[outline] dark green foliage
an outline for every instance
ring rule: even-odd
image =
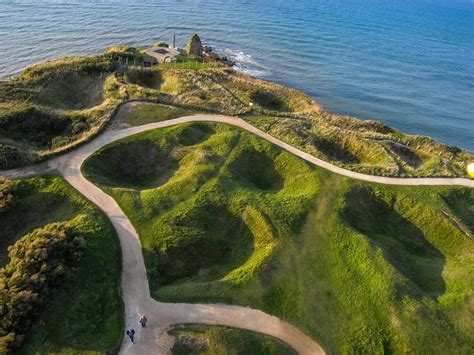
[[[34,319],[40,312],[41,306],[53,288],[59,284],[63,278],[69,274],[70,268],[80,260],[86,242],[76,233],[67,227],[65,223],[55,223],[34,231],[18,240],[14,245],[9,248],[9,254],[10,262],[0,270],[0,316],[2,320],[0,334],[3,343],[0,343],[0,352],[5,352],[21,345],[24,335],[28,330]]]
[[[2,212],[8,208],[9,208],[13,201],[15,188],[14,187],[11,181],[6,178],[2,176],[0,176],[0,212]]]
[[[24,165],[31,161],[30,155],[24,150],[20,149],[16,147],[4,144],[0,144],[0,170],[8,169],[9,168],[13,168]]]
[[[33,105],[25,103],[12,103],[8,104],[0,104],[0,130],[3,135],[15,140],[25,140],[30,141],[39,147],[47,148],[54,137],[66,134],[67,129],[71,127],[72,121],[70,117]]]
[[[7,248],[19,241],[21,237],[34,231],[44,229],[46,225],[61,222],[67,222],[67,228],[86,241],[86,247],[82,250],[83,256],[63,280],[59,282],[44,300],[38,318],[34,319],[30,330],[26,333],[23,345],[19,352],[28,354],[35,353],[105,352],[116,348],[122,334],[122,303],[120,295],[120,248],[113,228],[105,216],[63,180],[55,176],[43,176],[12,181],[15,191],[13,204],[6,210],[0,213],[0,267],[8,264]]]

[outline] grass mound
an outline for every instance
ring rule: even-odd
[[[151,283],[164,292],[170,292],[175,287],[192,285],[197,288],[208,287],[220,288],[230,296],[230,288],[219,280],[226,279],[226,284],[237,284],[250,277],[264,265],[274,245],[277,232],[284,233],[302,221],[302,208],[314,193],[317,186],[314,174],[306,164],[299,162],[291,155],[259,141],[255,137],[225,125],[204,123],[193,123],[145,133],[122,140],[104,148],[88,159],[84,166],[85,174],[116,198],[124,210],[133,214],[134,205],[140,205],[148,211],[144,216],[139,212],[131,218],[141,237]],[[128,166],[128,173],[140,178],[139,171],[131,161],[144,156],[133,154],[127,159],[122,152],[132,142],[139,144],[145,142],[169,149],[171,155],[176,158],[179,168],[164,184],[144,190],[132,189],[127,185],[128,180],[117,181],[115,186],[100,178],[106,173],[114,165],[110,156],[116,153]],[[293,186],[286,188],[286,181],[314,181],[312,188]],[[149,159],[144,158],[149,170],[157,169]],[[279,224],[270,223],[268,214],[274,215]]]
[[[137,126],[162,121],[195,114],[200,112],[164,105],[142,104],[136,104],[132,103],[121,107],[121,111],[114,119],[114,124],[124,127]]]
[[[82,257],[69,272],[65,279],[51,289],[41,309],[36,309],[37,317],[30,317],[31,329],[27,332],[20,353],[49,353],[102,352],[114,350],[121,339],[122,331],[122,303],[119,289],[121,267],[119,246],[113,228],[105,216],[101,213],[63,180],[55,176],[44,176],[13,181],[15,191],[12,203],[8,209],[0,212],[0,266],[5,266],[8,261],[7,249],[23,236],[34,231],[37,235],[45,226],[60,222],[84,241],[85,247],[82,251]]]
[[[0,83],[0,148],[0,169],[9,168],[37,161],[67,149],[93,136],[102,129],[120,103],[126,100],[142,100],[179,107],[178,111],[167,111],[162,106],[161,113],[142,112],[138,115],[133,114],[129,125],[143,124],[198,111],[215,112],[231,115],[243,115],[252,123],[274,136],[320,158],[361,173],[389,176],[466,176],[466,164],[474,158],[469,152],[441,144],[427,137],[405,135],[375,121],[363,121],[350,117],[344,117],[327,112],[303,93],[272,83],[256,79],[228,68],[210,63],[191,63],[180,57],[180,63],[166,63],[150,68],[136,68],[143,60],[143,53],[128,46],[109,47],[106,54],[90,57],[68,57],[27,68],[20,76]],[[122,63],[132,64],[125,68]]]
[[[246,260],[252,251],[251,237],[247,227],[239,218],[231,213],[225,206],[219,205],[217,201],[211,201],[203,198],[194,200],[191,204],[184,204],[179,211],[161,219],[161,230],[155,233],[154,253],[153,258],[155,262],[154,274],[160,284],[168,284],[189,277],[218,277],[224,273],[230,271]]]
[[[148,190],[125,189],[121,186],[99,185],[113,196],[134,224],[141,238],[153,297],[163,301],[186,302],[229,302],[261,309],[289,321],[319,342],[328,353],[411,353],[470,353],[474,347],[471,295],[473,291],[474,247],[471,219],[472,192],[468,189],[437,187],[397,187],[360,183],[309,166],[297,158],[240,130],[219,124],[208,124],[213,133],[194,145],[182,145],[177,138],[188,124],[137,135],[128,139],[139,141],[145,139],[168,143],[178,155],[179,168],[165,184]],[[87,161],[84,167],[86,174],[90,169]],[[277,187],[267,185],[278,180]],[[113,144],[103,150],[115,149]]]
[[[344,117],[327,112],[301,92],[250,77],[227,68],[213,68],[196,71],[183,69],[172,69],[161,66],[143,71],[144,78],[142,82],[132,79],[128,82],[127,89],[132,99],[143,99],[200,110],[214,111],[231,115],[242,115],[251,122],[268,133],[311,154],[349,169],[368,174],[390,176],[441,176],[445,177],[464,176],[467,162],[473,159],[469,152],[441,144],[427,137],[408,136],[376,121],[364,121],[349,117]],[[162,79],[160,86],[144,83],[147,79],[153,81],[156,75]]]
[[[132,141],[118,145],[115,149],[107,150],[96,155],[89,161],[91,171],[97,172],[96,177],[103,183],[113,185],[133,186],[143,188],[159,185],[167,181],[174,173],[178,167],[176,160],[166,148],[162,149],[149,140],[144,140],[140,141]],[[109,163],[104,166],[103,164],[104,160]]]
[[[202,354],[233,354],[237,355],[254,354],[276,354],[280,355],[293,354],[297,353],[285,344],[278,340],[269,336],[245,330],[219,326],[185,325],[173,328],[169,333],[175,337],[175,342],[171,351],[173,355]]]
[[[39,64],[26,69],[22,74],[7,81],[0,81],[0,144],[4,147],[0,151],[0,168],[4,169],[28,164],[66,149],[96,134],[106,122],[125,95],[116,78],[112,73],[116,68],[116,62],[108,56],[97,56],[93,57],[80,57],[62,58],[55,61]]]
[[[192,146],[202,142],[208,139],[213,132],[212,127],[206,124],[200,123],[195,123],[194,125],[186,126],[179,130],[177,136],[177,144],[185,146]]]
[[[81,110],[99,105],[104,99],[103,87],[105,83],[106,76],[101,73],[94,73],[89,75],[85,75],[80,73],[71,72],[56,78],[52,78],[39,89],[37,100],[39,104],[62,110]]]
[[[258,189],[263,190],[278,190],[282,188],[284,180],[282,176],[275,170],[275,163],[272,158],[251,148],[247,149],[243,149],[233,160],[229,167],[234,176],[245,184],[248,185],[252,185]]]
[[[470,231],[474,231],[474,189],[454,189],[448,191],[441,194],[443,200],[446,204],[451,212],[455,215],[468,227]]]
[[[155,89],[159,90],[163,84],[163,80],[159,71],[153,71],[149,69],[135,69],[127,72],[126,76],[126,80],[130,83],[136,85],[142,86],[146,88]]]
[[[384,253],[385,258],[391,263],[395,269],[409,279],[423,290],[430,294],[434,299],[445,292],[445,283],[441,276],[445,261],[443,254],[430,243],[419,228],[401,215],[394,207],[396,195],[377,197],[372,189],[357,186],[350,189],[345,196],[345,203],[341,214],[344,220],[354,229],[368,236]]]

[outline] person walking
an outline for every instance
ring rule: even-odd
[[[134,338],[135,330],[131,328],[127,330],[126,332],[127,336],[129,336],[130,339],[133,345],[134,342]]]
[[[145,315],[141,315],[139,319],[139,323],[140,323],[142,327],[145,327],[147,322],[147,317],[146,319]]]

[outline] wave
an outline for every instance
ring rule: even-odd
[[[234,69],[252,76],[257,77],[262,77],[270,75],[271,71],[266,67],[255,60],[252,56],[241,51],[229,48],[226,48],[222,50],[216,50],[219,54],[227,57],[231,60],[235,62]]]

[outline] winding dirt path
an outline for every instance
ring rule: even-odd
[[[166,127],[182,123],[201,121],[216,122],[224,123],[239,127],[264,139],[313,164],[335,173],[358,180],[390,185],[429,186],[438,186],[442,185],[447,186],[464,186],[474,188],[474,179],[462,178],[431,178],[425,177],[403,178],[389,177],[369,175],[356,172],[337,166],[315,157],[310,154],[288,144],[253,126],[242,119],[235,117],[221,115],[207,114],[197,114],[197,115],[182,117],[135,127],[120,129],[116,125],[86,145],[71,152],[52,159],[47,162],[28,167],[3,171],[0,171],[0,175],[4,175],[8,178],[16,178],[29,176],[44,172],[51,170],[68,156],[75,153],[84,147],[95,146],[101,142],[105,142],[100,147],[106,144],[127,136],[153,129]],[[117,115],[118,115],[132,105],[141,104],[149,104],[151,103],[138,101],[124,104]]]
[[[217,324],[246,329],[270,335],[279,339],[291,346],[301,354],[324,354],[322,348],[314,341],[293,326],[275,317],[258,310],[245,307],[217,304],[201,304],[161,303],[151,298],[140,241],[134,228],[115,200],[85,178],[81,173],[81,165],[93,153],[107,144],[130,135],[156,128],[192,121],[209,121],[235,123],[241,121],[230,117],[199,115],[125,129],[108,131],[87,144],[63,156],[52,159],[49,163],[49,169],[58,170],[70,184],[107,214],[118,234],[123,255],[122,290],[125,307],[125,322],[127,328],[133,327],[136,331],[136,341],[133,345],[125,336],[120,352],[124,354],[168,354],[173,341],[165,331],[172,325],[184,323]],[[138,323],[139,314],[145,314],[149,320],[147,328],[141,328]]]
[[[323,350],[318,344],[291,325],[275,317],[251,308],[218,304],[206,304],[160,303],[151,298],[140,241],[137,234],[130,221],[117,204],[115,200],[86,179],[81,173],[80,168],[86,158],[105,145],[125,137],[152,129],[161,128],[187,122],[206,121],[225,123],[242,128],[276,145],[309,162],[341,175],[361,180],[384,184],[405,185],[457,185],[474,187],[474,180],[459,178],[395,178],[366,175],[354,172],[332,165],[279,140],[238,118],[226,116],[200,114],[125,129],[109,130],[88,143],[67,154],[55,158],[35,169],[28,168],[1,172],[0,173],[12,178],[34,174],[50,170],[58,170],[70,184],[107,214],[118,234],[120,240],[123,258],[122,290],[125,307],[126,327],[133,327],[136,331],[136,342],[133,346],[126,337],[123,341],[120,352],[124,354],[168,354],[172,341],[165,331],[172,325],[186,323],[216,324],[231,326],[255,331],[273,336],[287,343],[301,354],[324,354]],[[140,314],[145,314],[149,320],[147,328],[139,328],[138,319]]]

